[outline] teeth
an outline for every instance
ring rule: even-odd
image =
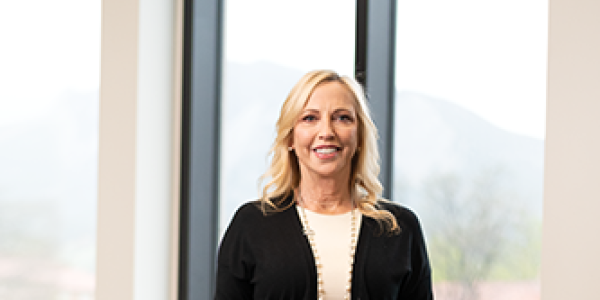
[[[337,151],[335,148],[322,148],[314,150],[318,153],[323,154],[329,154],[334,152]]]

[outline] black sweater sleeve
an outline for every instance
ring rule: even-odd
[[[250,246],[248,242],[248,237],[244,230],[247,227],[249,214],[252,209],[248,204],[241,207],[234,216],[220,244],[218,255],[215,300],[244,299],[253,299],[253,287],[251,283],[252,274],[254,271],[255,263]]]
[[[410,246],[412,266],[412,271],[406,283],[406,287],[398,297],[398,299],[433,300],[430,263],[429,261],[425,242],[422,229],[419,221],[416,215],[411,211],[407,209],[403,209],[399,214],[399,219],[403,221],[404,226],[411,231],[411,246]]]

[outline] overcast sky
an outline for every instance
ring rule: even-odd
[[[415,91],[454,102],[495,124],[510,131],[538,138],[544,138],[545,118],[547,23],[547,0],[511,0],[493,1],[471,0],[420,0],[402,1],[398,3],[397,32],[396,80],[398,89]],[[226,8],[226,59],[238,62],[268,61],[305,71],[317,68],[331,68],[348,75],[353,74],[354,52],[354,1],[340,0],[311,0],[293,1],[271,0],[228,0]]]
[[[397,35],[397,87],[401,90],[412,90],[454,102],[476,113],[497,125],[511,131],[539,138],[544,138],[545,114],[547,22],[547,0],[511,0],[493,1],[471,0],[402,0],[398,2]],[[97,87],[99,79],[100,23],[100,1],[64,0],[33,0],[29,1],[0,1],[0,35],[4,41],[0,59],[0,125],[25,116],[16,111],[27,111],[27,117],[32,118],[43,111],[66,88],[84,90]],[[227,59],[238,62],[267,61],[304,71],[320,68],[330,68],[347,75],[353,74],[354,53],[355,1],[339,0],[227,0],[226,11],[225,47]]]
[[[99,85],[100,39],[100,0],[31,0],[29,1],[0,1],[0,37],[2,41],[0,52],[0,125],[25,122],[45,113],[65,91],[82,91],[97,90]]]

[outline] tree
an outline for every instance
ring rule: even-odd
[[[428,234],[428,242],[434,268],[434,279],[456,282],[461,287],[453,292],[452,299],[469,300],[478,299],[477,290],[478,281],[487,277],[494,266],[501,258],[510,239],[510,234],[515,231],[514,212],[504,184],[504,175],[500,168],[488,168],[471,177],[454,173],[439,174],[430,177],[423,186],[423,201],[427,215],[424,224],[425,229]]]

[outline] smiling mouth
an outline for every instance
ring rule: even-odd
[[[313,150],[315,152],[319,154],[331,154],[336,152],[342,149],[335,147],[324,147],[322,148],[317,148]]]

